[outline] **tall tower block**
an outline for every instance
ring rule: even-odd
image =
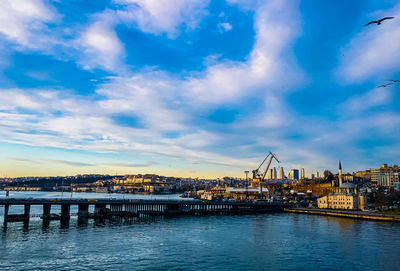
[[[284,171],[283,167],[281,167],[279,173],[279,179],[284,179],[285,175],[284,176]]]

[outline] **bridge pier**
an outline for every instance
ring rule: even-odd
[[[78,219],[83,220],[87,219],[89,214],[88,210],[89,208],[88,204],[78,204]]]
[[[48,229],[50,225],[50,220],[48,219],[43,219],[42,224],[42,228],[44,229]]]
[[[51,204],[44,204],[43,207],[43,213],[42,217],[43,219],[50,218],[51,214]]]
[[[9,207],[9,204],[5,204],[4,207],[4,222],[3,222],[6,227],[8,220]]]
[[[101,217],[105,215],[106,211],[106,204],[95,204],[94,212],[94,216]]]
[[[24,207],[24,218],[25,220],[29,220],[30,212],[31,205],[29,204],[25,204]]]
[[[65,219],[61,219],[60,222],[60,226],[62,229],[66,229],[69,228],[69,224],[70,222],[69,218]]]
[[[70,204],[62,204],[61,207],[61,219],[64,220],[69,220],[70,218]]]
[[[6,226],[8,222],[24,222],[24,227],[27,228],[29,224],[30,209],[31,205],[29,204],[24,204],[24,212],[21,216],[21,214],[9,214],[9,208],[10,204],[4,204],[5,207],[4,212],[5,210],[4,217],[4,225]]]

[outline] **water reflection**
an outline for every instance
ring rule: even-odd
[[[357,220],[350,218],[337,217],[327,216],[321,216],[321,219],[326,221],[329,222],[335,223],[342,229],[350,229],[354,228],[354,226]]]
[[[41,228],[43,234],[47,233],[53,229],[56,228],[67,230],[71,227],[81,228],[82,229],[87,228],[90,224],[94,227],[101,228],[109,227],[124,226],[136,224],[149,224],[163,219],[163,217],[157,216],[126,217],[115,216],[108,218],[99,218],[89,219],[85,217],[73,217],[69,219],[54,220],[44,219],[31,219],[30,221],[18,222],[12,222],[4,223],[2,227],[3,234],[11,229],[13,232],[17,230],[22,230],[25,234],[34,229]]]

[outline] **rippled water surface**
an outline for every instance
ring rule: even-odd
[[[260,215],[187,217],[118,219],[110,221],[96,221],[89,220],[88,224],[79,225],[76,219],[72,218],[68,225],[60,226],[60,221],[52,221],[49,227],[43,227],[41,219],[33,218],[26,229],[22,223],[10,223],[5,231],[1,224],[0,243],[0,270],[229,270],[308,270],[312,269],[327,270],[400,270],[400,225],[396,224],[339,218],[282,213]]]

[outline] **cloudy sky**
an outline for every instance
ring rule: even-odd
[[[400,163],[400,83],[376,88],[392,79],[400,79],[400,4],[396,0],[384,1],[355,0],[351,1],[213,0],[107,0],[86,1],[65,0],[2,0],[0,14],[0,176],[67,175],[81,173],[156,173],[164,175],[203,177],[244,176],[243,171],[255,168],[269,151],[275,152],[286,170],[303,167],[308,171],[329,169],[337,171],[338,159],[342,160],[344,171],[354,171],[377,166],[381,163]],[[366,22],[391,15],[397,18],[364,27]]]

